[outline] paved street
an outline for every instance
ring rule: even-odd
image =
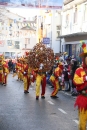
[[[59,92],[58,96],[60,97],[57,99],[51,99],[50,96],[51,91],[52,93],[52,88],[49,87],[51,86],[47,86],[46,97],[45,99],[41,99],[40,97],[39,101],[36,101],[35,96],[35,88],[31,86],[29,92],[29,94],[24,94],[23,91],[23,83],[16,80],[17,78],[18,77],[13,78],[12,75],[11,73],[8,78],[8,85],[6,86],[1,86],[0,84],[0,130],[78,130],[78,114],[77,109],[74,108],[74,105],[75,99],[69,95],[64,93],[65,92]]]

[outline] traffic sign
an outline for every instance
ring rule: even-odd
[[[46,44],[50,44],[50,38],[46,38],[48,37],[44,38],[43,39],[43,43]]]

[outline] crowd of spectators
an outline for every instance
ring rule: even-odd
[[[64,56],[63,54],[58,57],[58,62],[56,62],[56,63],[52,69],[50,73],[51,76],[53,70],[57,67],[59,62],[62,62],[64,67],[62,68],[64,68],[62,74],[61,78],[60,76],[59,79],[58,78],[60,85],[59,91],[60,90],[71,93],[72,96],[77,96],[78,94],[77,89],[76,91],[76,87],[73,83],[73,79],[75,72],[78,67],[80,67],[80,66],[79,62],[75,59],[74,55],[70,56],[67,55],[67,52]],[[53,87],[52,84],[51,86]]]

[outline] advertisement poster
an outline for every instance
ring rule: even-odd
[[[37,8],[46,8],[57,9],[61,9],[62,8],[63,0],[0,0],[0,5],[15,7],[21,7],[19,6],[24,7]]]

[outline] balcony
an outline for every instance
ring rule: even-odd
[[[75,1],[73,0],[64,0],[63,4],[64,2],[64,5],[70,4],[68,3]]]

